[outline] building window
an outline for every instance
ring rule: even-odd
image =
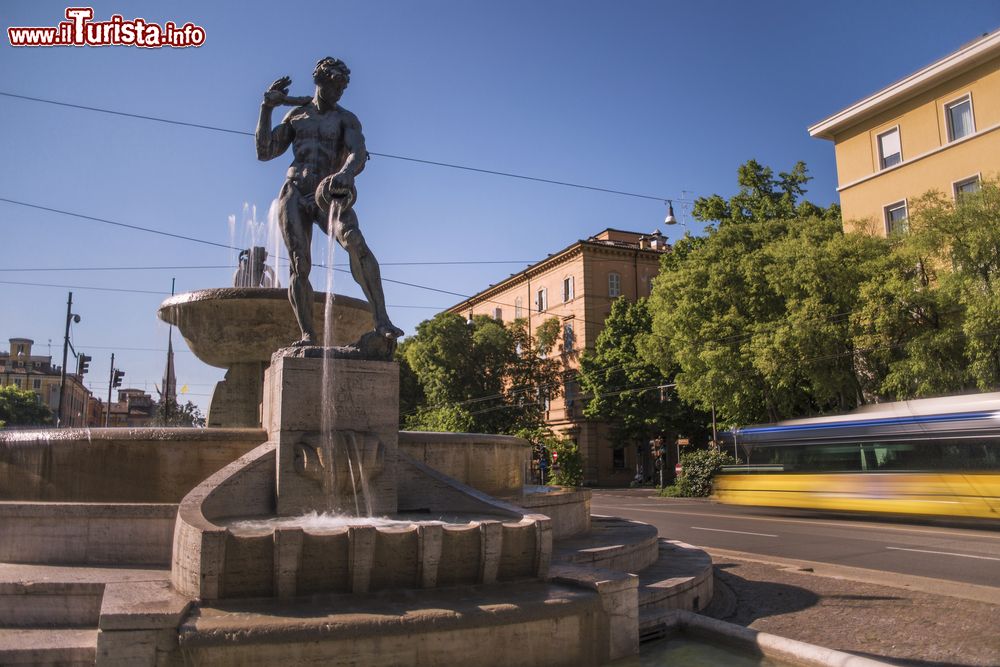
[[[947,122],[949,143],[970,135],[975,132],[971,96],[967,96],[959,100],[946,105],[945,110]]]
[[[547,310],[547,288],[542,288],[537,291],[536,303],[537,307],[537,312],[541,313]]]
[[[980,179],[978,175],[953,183],[954,196],[956,201],[960,201],[963,196],[973,193],[978,192],[980,188]]]
[[[901,162],[901,146],[899,128],[897,126],[891,130],[877,136],[880,163],[880,169],[885,169]]]
[[[515,313],[514,315],[515,319],[521,319],[523,316],[523,301],[522,297],[516,297],[514,306],[515,308]]]
[[[502,312],[502,308],[498,307],[494,309],[493,316],[496,321],[501,322],[503,321]]]
[[[886,206],[884,210],[885,222],[887,235],[906,231],[907,211],[906,200]]]
[[[621,276],[615,272],[611,272],[608,276],[608,296],[611,298],[615,298],[621,295]]]
[[[614,470],[621,470],[625,469],[625,451],[624,447],[616,447],[613,452],[612,466]]]
[[[575,340],[575,336],[573,324],[572,322],[565,322],[563,329],[563,349],[568,352],[574,348]]]
[[[37,390],[41,389],[41,381],[40,379],[36,379],[34,380],[33,381],[33,387],[36,391]]]
[[[563,279],[563,303],[570,301],[574,298],[574,276],[569,276]]]

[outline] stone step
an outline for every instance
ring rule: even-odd
[[[72,627],[97,628],[106,584],[119,582],[169,581],[169,570],[78,567],[29,564],[0,563],[0,627],[7,628]]]
[[[0,628],[0,665],[58,665],[62,667],[93,666],[95,662],[98,632],[97,628]]]
[[[710,556],[702,550],[679,541],[660,539],[658,543],[658,560],[639,574],[639,587],[638,594],[640,617],[640,633],[643,632],[642,616],[655,616],[656,612],[668,609],[678,609],[697,612],[708,606],[712,599],[714,587],[713,564]]]
[[[563,563],[601,568],[620,572],[639,573],[655,563],[659,557],[657,528],[648,524],[615,517],[592,515],[590,532],[584,535],[554,542],[553,563]]]

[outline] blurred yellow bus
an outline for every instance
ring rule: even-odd
[[[1000,519],[1000,392],[869,405],[844,415],[787,421],[736,429],[720,434],[724,449],[738,452],[742,464],[725,468],[713,481],[713,495],[718,501],[728,504],[934,516]]]

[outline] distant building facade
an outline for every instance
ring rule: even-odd
[[[118,400],[110,403],[110,415],[108,421],[108,427],[144,427],[152,425],[156,417],[158,404],[150,394],[141,389],[127,388],[118,391]]]
[[[645,443],[641,454],[634,445],[614,448],[608,423],[585,419],[577,375],[580,355],[585,349],[593,348],[615,298],[633,299],[649,296],[653,277],[658,274],[660,256],[670,249],[660,232],[649,234],[611,229],[606,229],[597,235],[577,242],[518,273],[452,307],[448,311],[470,319],[473,315],[484,315],[507,322],[523,318],[533,333],[547,319],[557,318],[563,327],[558,353],[562,355],[566,371],[561,395],[548,401],[545,420],[551,428],[576,442],[583,456],[585,482],[592,485],[623,485],[633,481],[639,464],[649,476],[652,463]]]
[[[51,355],[33,355],[34,340],[26,338],[10,338],[8,352],[0,351],[0,386],[13,385],[19,388],[32,391],[37,397],[39,403],[46,405],[52,413],[54,425],[59,405],[59,397],[61,378],[61,366],[53,366]],[[67,427],[83,427],[88,425],[89,404],[92,397],[91,392],[84,386],[81,376],[67,369],[65,384],[66,395],[63,408],[63,425]]]
[[[838,176],[838,188],[846,229],[870,229],[881,236],[904,229],[912,199],[934,189],[956,198],[979,187],[981,179],[1000,175],[1000,29],[969,43],[962,48],[808,128],[811,136],[834,141]]]

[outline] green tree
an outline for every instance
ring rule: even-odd
[[[29,390],[23,390],[13,385],[0,386],[0,427],[23,426],[40,426],[52,424],[52,414],[48,407],[39,402],[37,395]]]
[[[417,333],[402,345],[402,356],[413,375],[414,382],[407,388],[406,400],[415,406],[403,417],[406,428],[423,430],[471,431],[489,433],[514,433],[522,429],[538,427],[544,423],[544,401],[558,393],[561,360],[553,354],[560,324],[555,319],[545,322],[532,335],[523,319],[506,324],[485,316],[476,316],[470,323],[456,314],[442,313],[418,325]]]
[[[694,210],[703,218],[720,220],[702,240],[679,246],[679,251],[665,256],[650,299],[653,334],[639,346],[644,358],[668,375],[675,368],[679,397],[707,411],[714,404],[723,423],[745,424],[819,412],[849,409],[859,404],[868,377],[856,367],[850,313],[856,305],[859,285],[871,277],[874,262],[887,251],[887,241],[867,236],[843,234],[836,206],[823,210],[798,200],[807,177],[803,164],[774,180],[770,170],[752,161],[740,168],[740,193],[727,202],[717,195],[697,202]]]
[[[156,413],[153,422],[155,426],[178,427],[205,427],[205,419],[200,410],[193,402],[187,401],[183,406],[173,399],[167,398],[160,401],[157,405]]]
[[[875,276],[861,287],[861,304],[853,318],[857,333],[855,342],[877,382],[876,394],[889,399],[903,399],[995,387],[1000,381],[1000,331],[996,326],[1000,312],[1000,187],[996,181],[984,181],[978,193],[964,195],[957,203],[935,191],[920,198],[913,204],[906,232],[892,236],[891,251],[885,255]]]
[[[696,439],[705,437],[708,417],[680,401],[673,388],[665,386],[673,383],[674,368],[665,372],[639,355],[639,347],[652,330],[652,318],[646,298],[635,302],[620,298],[615,301],[592,350],[587,351],[581,356],[579,380],[585,396],[589,398],[584,409],[585,416],[610,422],[613,429],[613,440],[617,446],[638,442],[643,443],[661,433],[682,433]]]

